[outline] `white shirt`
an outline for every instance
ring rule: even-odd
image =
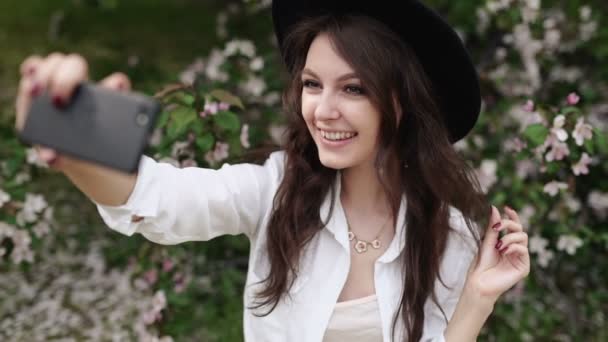
[[[322,342],[342,342],[346,341],[369,342],[375,342],[382,341],[382,325],[376,294],[373,295],[336,303]]]
[[[327,218],[332,200],[335,204],[333,214],[326,225],[307,245],[300,267],[301,272],[290,291],[290,296],[286,296],[267,317],[255,317],[247,307],[251,305],[254,291],[263,285],[254,283],[265,277],[269,270],[265,249],[266,227],[270,217],[273,198],[282,178],[284,165],[284,151],[272,153],[263,166],[251,164],[224,165],[218,170],[191,167],[180,169],[166,163],[159,163],[146,156],[142,157],[135,188],[123,206],[106,206],[96,203],[100,215],[109,227],[128,236],[139,233],[152,242],[169,245],[189,241],[206,241],[224,234],[245,234],[251,242],[249,264],[243,297],[245,305],[243,322],[245,340],[249,342],[318,342],[322,340],[338,298],[349,273],[351,248],[348,240],[345,216],[340,200],[340,174],[336,180],[336,196],[331,199],[331,190],[320,207],[320,213],[323,220]],[[437,280],[436,287],[437,297],[449,319],[452,315],[461,292],[469,264],[473,257],[475,246],[459,212],[451,207],[450,225],[458,231],[450,233],[440,271],[445,282],[452,290],[447,289]],[[383,255],[375,262],[374,279],[384,342],[389,342],[392,319],[402,294],[400,254],[404,246],[405,229],[397,229],[393,240]],[[422,341],[442,342],[446,323],[441,312],[429,299],[425,306],[425,320]],[[403,196],[396,227],[404,227],[406,201]],[[399,317],[397,327],[397,336],[402,336],[404,329]],[[132,214],[144,217],[140,222],[131,222]]]

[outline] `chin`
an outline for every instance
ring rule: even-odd
[[[345,169],[353,165],[353,159],[345,155],[340,155],[332,153],[328,153],[321,151],[319,153],[319,159],[322,165],[328,168],[338,170]]]

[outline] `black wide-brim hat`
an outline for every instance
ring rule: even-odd
[[[454,143],[466,136],[474,126],[479,116],[481,105],[480,89],[478,75],[471,59],[461,39],[450,25],[435,12],[418,1],[412,0],[284,0],[273,0],[272,13],[275,32],[285,62],[290,68],[290,62],[283,48],[283,41],[292,26],[304,18],[327,14],[343,15],[348,14],[365,15],[380,21],[397,34],[415,53],[432,83],[450,134],[450,142]]]

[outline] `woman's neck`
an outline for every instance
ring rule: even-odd
[[[341,192],[340,196],[343,206],[347,206],[351,210],[364,215],[382,216],[390,214],[390,202],[388,196],[378,178],[377,172],[372,163],[365,165],[360,165],[342,170],[341,175]]]

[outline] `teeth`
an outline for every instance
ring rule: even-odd
[[[321,131],[321,135],[325,138],[329,140],[342,140],[351,138],[357,134],[350,132],[331,132]]]

